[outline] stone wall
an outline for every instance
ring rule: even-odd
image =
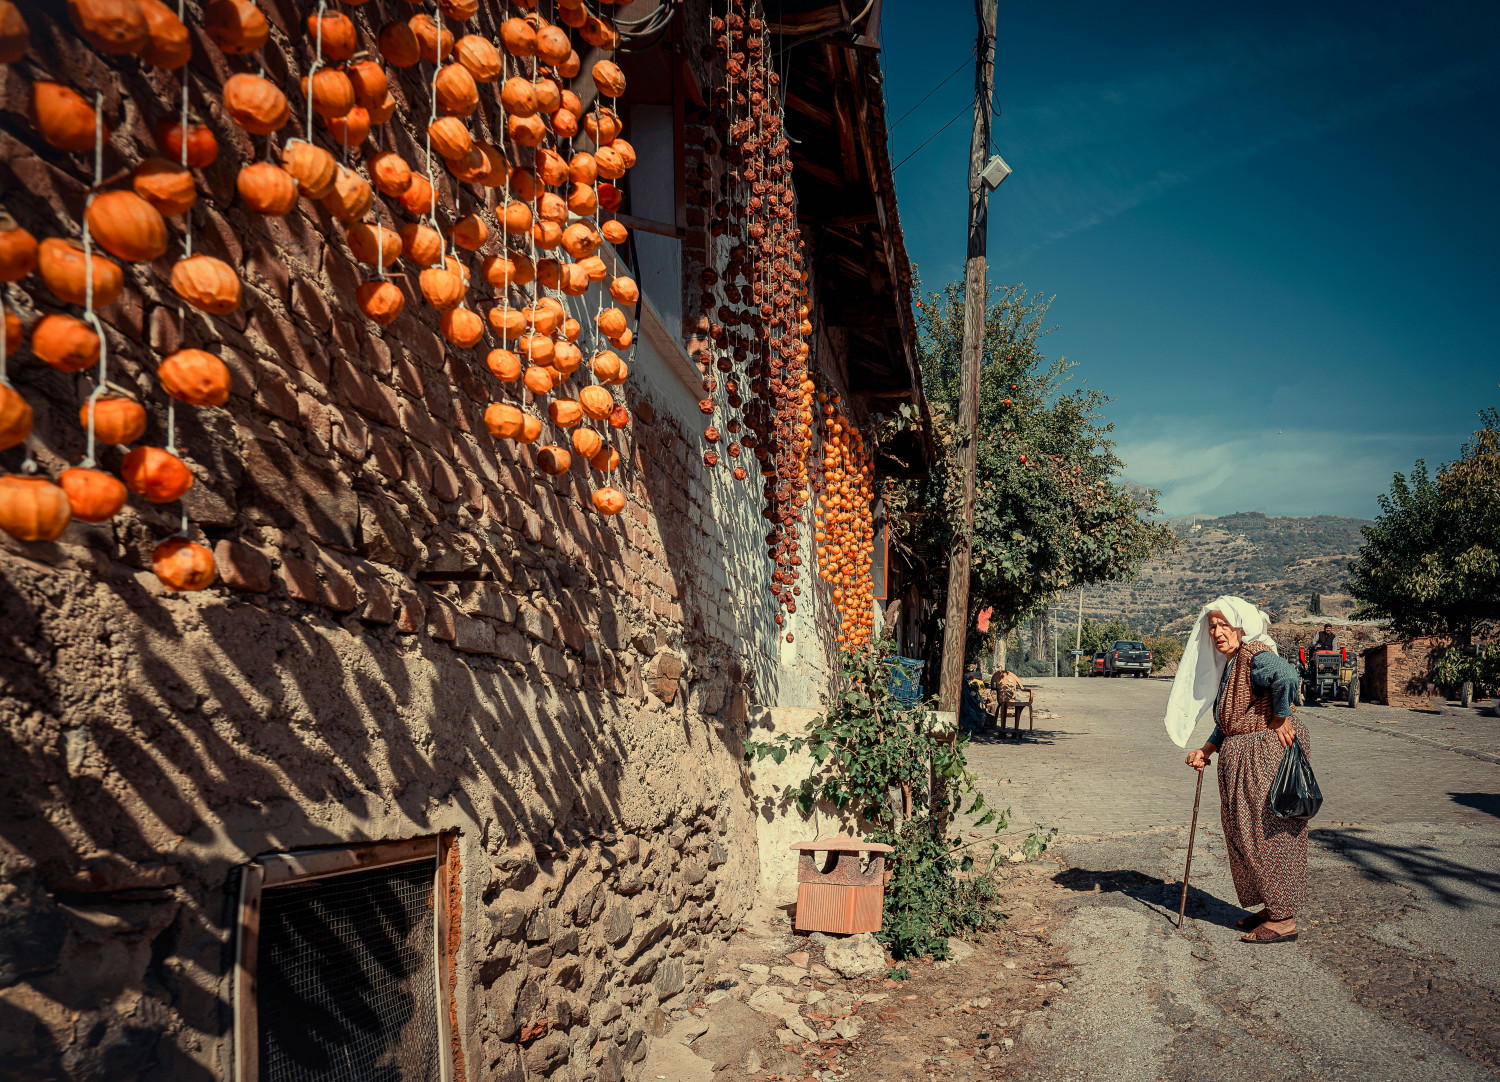
[[[167,444],[168,405],[152,377],[160,358],[183,343],[213,349],[233,371],[232,396],[224,408],[175,407],[175,443],[197,479],[181,507],[137,501],[105,526],[72,525],[57,544],[0,540],[0,731],[8,780],[0,796],[0,1074],[19,1079],[206,1079],[227,1077],[237,869],[255,855],[306,846],[456,832],[460,919],[453,1014],[468,1079],[619,1079],[640,1056],[652,1014],[701,980],[704,953],[734,929],[756,886],[755,821],[738,752],[751,705],[817,706],[828,669],[824,598],[803,605],[795,647],[769,627],[758,491],[702,466],[678,342],[641,326],[626,395],[634,423],[617,434],[626,513],[604,520],[588,504],[599,476],[539,474],[531,450],[491,438],[480,418],[487,402],[516,394],[488,376],[483,353],[449,346],[409,281],[406,314],[383,332],[359,313],[353,294],[362,277],[327,212],[307,199],[285,219],[260,219],[235,202],[236,170],[268,151],[224,118],[215,88],[251,61],[226,59],[197,30],[202,10],[190,2],[192,108],[218,135],[219,162],[199,174],[193,245],[239,270],[246,301],[229,316],[180,315],[165,279],[181,250],[181,218],[164,260],[127,266],[125,295],[103,311],[114,381],[147,404],[146,444]],[[35,235],[77,237],[91,162],[44,148],[24,117],[28,83],[43,77],[105,92],[107,179],[156,152],[150,127],[176,109],[178,76],[99,56],[35,5],[23,4],[34,47],[23,61],[1,68],[0,171],[4,208]],[[32,452],[51,476],[83,455],[77,409],[92,389],[91,373],[64,375],[18,351],[8,372],[37,414]],[[148,569],[153,545],[180,527],[180,511],[218,559],[220,583],[196,595],[166,593]],[[264,58],[268,75],[291,89],[308,62],[300,5],[262,3],[275,28]],[[391,80],[400,108],[380,139],[419,162],[428,92],[416,70]],[[34,277],[7,289],[5,303],[28,326],[61,306]],[[498,192],[456,185],[437,169],[443,211],[494,207]],[[379,2],[345,9],[369,43],[382,20]],[[417,576],[429,572],[483,572],[488,580],[431,586]],[[490,92],[473,125],[492,132],[496,111]],[[100,468],[117,472],[123,448],[104,448]],[[21,448],[0,454],[0,469],[19,468]],[[385,222],[411,220],[391,202]]]
[[[1362,662],[1366,676],[1366,688],[1370,698],[1393,707],[1429,709],[1432,698],[1440,692],[1432,682],[1434,667],[1451,644],[1446,639],[1420,638],[1415,640],[1388,643],[1364,652]]]

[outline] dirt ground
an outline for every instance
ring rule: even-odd
[[[778,910],[753,915],[709,971],[711,979],[699,1003],[664,1020],[638,1078],[682,1082],[719,1077],[784,1082],[855,1080],[862,1082],[904,1082],[909,1079],[971,1080],[1009,1077],[1013,1066],[1026,1063],[1026,1034],[1045,1024],[1049,1009],[1069,992],[1070,966],[1050,938],[1052,903],[1062,893],[1050,879],[1062,869],[1055,860],[1005,867],[1000,884],[1007,918],[999,930],[956,948],[953,962],[905,961],[908,979],[845,980],[823,965],[825,950],[809,937],[793,930],[786,914]],[[795,1012],[817,1039],[809,1040],[794,1033],[776,1012]],[[763,993],[766,988],[779,993],[785,1007]]]

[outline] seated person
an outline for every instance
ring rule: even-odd
[[[1331,651],[1336,649],[1336,638],[1331,624],[1325,624],[1316,641],[1315,648],[1319,651]]]

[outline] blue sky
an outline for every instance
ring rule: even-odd
[[[1162,490],[1164,512],[1374,515],[1393,472],[1454,457],[1482,408],[1500,401],[1500,4],[1107,4],[1000,5],[995,142],[1015,172],[991,198],[990,282],[1018,282],[1055,299],[1046,351],[1080,363],[1074,377],[1116,396],[1110,410],[1128,477]],[[907,247],[929,290],[962,274],[969,117],[967,113],[899,169],[896,178]],[[897,119],[964,59],[975,37],[972,2],[886,0],[882,32],[889,116]],[[893,128],[892,157],[898,163],[958,112],[972,92],[972,74],[961,73]]]

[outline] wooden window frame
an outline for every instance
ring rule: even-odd
[[[236,946],[233,986],[233,1082],[259,1082],[259,1040],[257,978],[261,901],[264,890],[428,860],[434,863],[434,972],[440,1082],[453,1082],[452,1039],[449,1022],[448,957],[448,876],[441,835],[433,834],[409,839],[330,846],[264,855],[249,862],[242,869],[237,910]]]

